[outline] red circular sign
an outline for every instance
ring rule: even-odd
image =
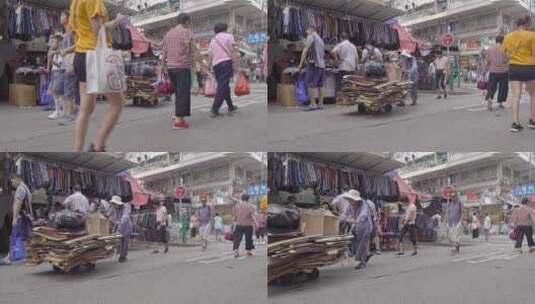
[[[452,34],[448,33],[443,35],[442,40],[443,45],[448,47],[452,45],[453,45],[454,37]]]
[[[447,186],[443,188],[442,193],[444,197],[444,198],[449,199],[453,198],[455,196],[455,192],[454,188],[450,186]]]
[[[185,187],[180,185],[178,186],[177,186],[175,190],[175,194],[176,198],[181,199],[185,197],[186,193],[187,192]]]

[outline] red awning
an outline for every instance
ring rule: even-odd
[[[395,23],[394,25],[393,23],[393,28],[398,31],[399,38],[400,42],[400,49],[403,50],[407,50],[411,53],[414,53],[419,43],[419,41],[412,36],[407,30],[397,23]]]
[[[394,175],[394,180],[398,185],[399,190],[401,198],[407,198],[407,200],[411,203],[416,203],[417,200],[429,200],[433,197],[432,196],[424,193],[419,192],[414,189],[404,180],[398,175],[396,175],[395,177]]]
[[[149,203],[151,197],[151,193],[150,193],[143,188],[132,176],[128,174],[128,175],[124,177],[125,179],[126,180],[130,183],[132,191],[132,201],[131,203],[136,206],[143,206]]]

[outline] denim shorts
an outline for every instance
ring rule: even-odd
[[[323,87],[324,81],[324,73],[325,69],[313,66],[309,67],[307,67],[305,71],[305,81],[307,85],[307,87],[312,88],[319,88]]]
[[[76,80],[76,76],[72,74],[69,74],[65,72],[61,71],[62,72],[53,72],[52,92],[56,95],[63,96],[71,98],[75,98],[75,87],[77,82]]]

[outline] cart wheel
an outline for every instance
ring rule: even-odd
[[[139,101],[139,97],[134,97],[133,101],[133,105],[135,106],[139,106],[140,102]]]
[[[158,98],[154,98],[152,102],[152,103],[153,106],[157,106],[159,103],[159,99]]]
[[[54,272],[58,273],[63,272],[60,268],[54,265],[52,265],[53,267]]]
[[[94,263],[89,263],[85,265],[88,271],[92,271],[96,268],[96,264]]]
[[[364,105],[360,104],[358,104],[358,112],[361,113],[366,113],[366,107]]]
[[[307,276],[308,280],[313,281],[317,280],[319,276],[319,269],[315,268],[312,272],[308,273],[307,272]]]
[[[294,284],[295,280],[295,273],[290,273],[280,278],[280,283],[284,286],[290,286]]]
[[[80,265],[78,265],[74,267],[68,272],[70,273],[74,273],[79,271],[80,269]]]
[[[385,112],[386,112],[388,113],[392,111],[393,108],[391,104],[387,104],[387,106],[386,104],[384,108]]]

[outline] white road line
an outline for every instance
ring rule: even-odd
[[[499,255],[494,255],[483,259],[475,260],[470,260],[466,262],[472,264],[477,264],[486,262],[494,260],[505,259],[511,259],[519,256],[518,254],[512,253],[503,253]]]

